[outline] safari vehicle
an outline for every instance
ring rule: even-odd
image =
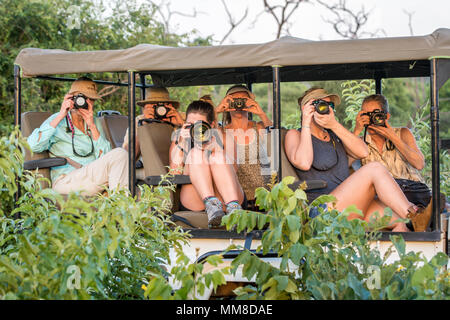
[[[444,219],[443,206],[440,202],[439,131],[439,89],[450,78],[450,29],[439,29],[429,35],[409,37],[330,41],[311,41],[290,37],[285,37],[268,43],[256,44],[195,47],[168,47],[145,44],[122,50],[75,52],[59,50],[28,48],[21,51],[15,60],[15,125],[21,125],[25,137],[49,115],[40,113],[21,113],[21,82],[23,78],[43,79],[58,81],[74,81],[62,75],[108,72],[128,73],[128,83],[118,83],[96,80],[100,84],[123,86],[128,87],[128,117],[117,115],[102,115],[104,129],[114,146],[118,146],[125,130],[129,126],[129,183],[131,194],[135,196],[137,184],[158,185],[169,164],[168,153],[172,128],[169,124],[148,121],[135,126],[136,106],[136,92],[139,88],[141,98],[145,100],[145,89],[150,86],[147,82],[147,77],[151,77],[152,85],[169,87],[208,85],[228,85],[243,83],[250,87],[257,83],[273,83],[273,126],[271,130],[270,149],[271,160],[279,179],[289,175],[299,178],[286,156],[283,145],[285,130],[281,126],[280,82],[323,81],[330,80],[375,79],[376,93],[381,93],[383,78],[427,77],[430,81],[431,110],[430,115],[432,150],[432,218],[430,231],[402,233],[407,245],[407,250],[422,251],[428,259],[438,252],[448,252],[448,220]],[[240,244],[249,249],[254,249],[261,239],[262,231],[240,234],[222,229],[208,229],[206,214],[199,212],[178,212],[179,198],[174,194],[173,216],[175,221],[193,236],[186,251],[192,259],[204,259],[207,255],[219,252],[232,243]],[[58,159],[38,159],[47,155],[28,155],[27,168],[50,168]],[[135,134],[139,136],[142,148],[144,179],[136,179]],[[380,240],[372,244],[384,252],[391,244],[389,237],[393,232],[383,232]],[[174,176],[172,183],[179,185],[189,183],[189,176]],[[230,282],[248,281],[237,276],[226,280]],[[308,184],[310,188],[320,188],[320,181]],[[224,256],[226,261],[232,259],[236,252],[232,252]],[[264,258],[274,260],[276,253]]]

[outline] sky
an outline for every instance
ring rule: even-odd
[[[366,11],[370,11],[369,19],[363,29],[369,32],[377,32],[378,36],[394,37],[411,35],[405,10],[413,15],[411,23],[414,35],[422,35],[429,34],[439,28],[450,28],[450,0],[347,0],[347,6],[357,13],[363,5]],[[199,35],[205,37],[211,35],[218,45],[229,29],[228,17],[221,0],[155,0],[154,3],[169,3],[171,12],[179,12],[190,15],[196,10],[196,18],[188,17],[174,13],[171,20],[170,27],[172,32],[181,33],[196,29]],[[276,38],[276,24],[274,18],[267,13],[263,13],[263,0],[225,0],[230,11],[235,20],[239,20],[248,7],[248,13],[246,18],[222,44],[236,44],[268,42]],[[333,17],[332,13],[314,0],[307,3],[302,3],[291,18],[290,35],[295,37],[313,40],[327,40],[342,39],[325,20]],[[269,0],[269,4],[284,3],[284,0]],[[340,0],[323,0],[331,4],[336,3]],[[162,12],[168,12],[164,6]]]

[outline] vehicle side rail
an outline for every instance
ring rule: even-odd
[[[162,176],[148,176],[144,179],[144,183],[151,186],[156,186],[161,184],[162,186],[166,186],[170,184],[180,185],[187,184],[191,184],[190,176],[186,175],[175,175],[170,177],[165,178],[165,181],[163,181]]]
[[[68,161],[64,158],[58,157],[51,157],[53,158],[48,158],[35,160],[31,160],[24,162],[24,169],[27,170],[31,170],[48,168],[65,165]]]
[[[288,186],[293,189],[297,189],[302,182],[306,182],[306,191],[314,190],[318,189],[327,188],[327,182],[323,180],[305,180],[303,181],[297,181]],[[186,175],[175,175],[175,176],[167,178],[162,183],[163,186],[168,185],[169,183],[181,185],[186,184],[191,184],[190,177]],[[162,176],[148,176],[144,179],[144,183],[148,185],[155,186],[160,184],[162,180]]]

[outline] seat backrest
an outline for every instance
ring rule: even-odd
[[[171,139],[173,131],[173,126],[169,124],[153,122],[154,123],[144,123],[137,127],[137,135],[139,140],[143,163],[144,165],[144,171],[146,176],[163,175],[168,172],[167,166],[169,166],[169,150],[171,143]]]
[[[21,118],[21,131],[24,138],[30,136],[34,129],[40,127],[43,122],[53,114],[50,112],[40,112],[31,111],[22,113]],[[36,160],[48,158],[49,156],[48,152],[46,151],[39,153],[35,153],[31,154],[31,152],[26,148],[24,160],[27,161],[32,160]],[[50,169],[39,169],[39,173],[44,177],[50,180]],[[41,184],[43,188],[47,188],[48,184],[43,182]]]
[[[43,122],[53,114],[50,112],[38,112],[30,111],[28,112],[22,113],[21,118],[21,130],[23,137],[27,138],[32,133],[34,129],[40,127]],[[48,158],[48,152],[46,151],[39,153],[35,153],[31,156],[30,150],[26,150],[25,161],[32,160],[37,160],[39,159]]]
[[[112,149],[122,146],[124,137],[128,126],[128,117],[124,115],[119,115],[115,114],[113,115],[104,115],[98,118],[105,134],[106,138],[110,141]]]

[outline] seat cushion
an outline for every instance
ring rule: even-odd
[[[172,216],[172,220],[178,225],[184,228],[193,228],[208,229],[208,220],[206,212],[202,211],[203,212],[191,211],[177,211],[179,212],[175,212]],[[224,225],[218,229],[225,229]],[[183,219],[187,220],[188,223],[179,220],[185,220]],[[177,217],[179,217],[182,219],[177,219]]]

